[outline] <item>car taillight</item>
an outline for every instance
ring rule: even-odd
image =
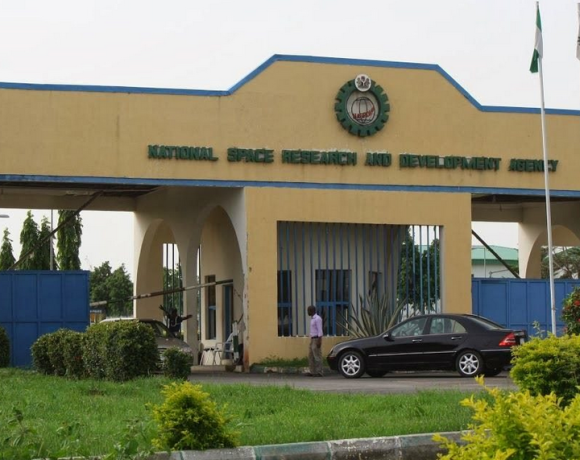
[[[500,348],[501,347],[509,347],[514,346],[517,344],[515,334],[511,332],[503,338],[499,343]]]

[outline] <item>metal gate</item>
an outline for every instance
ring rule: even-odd
[[[30,348],[39,336],[64,328],[84,332],[89,324],[89,272],[85,271],[0,271],[0,324],[7,332],[10,342],[12,366],[30,366],[32,362]]]
[[[505,279],[473,278],[472,283],[472,313],[486,317],[509,328],[518,329],[526,329],[530,335],[537,335],[537,326],[542,331],[551,331],[550,289],[548,280],[536,279]],[[563,300],[576,286],[580,286],[580,280],[555,280],[555,298],[557,325],[557,334],[562,335],[564,325],[560,318]]]
[[[393,306],[401,306],[401,317],[418,313],[433,312],[439,308],[441,271],[440,264],[440,227],[434,226],[308,222],[278,222],[277,275],[278,295],[277,304],[278,336],[303,336],[307,334],[309,322],[306,309],[310,305],[314,306],[322,317],[324,334],[332,336],[347,335],[345,325],[351,318],[360,316],[361,299],[384,296]]]

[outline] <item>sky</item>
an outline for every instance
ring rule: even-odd
[[[535,36],[536,1],[530,0],[370,0],[363,2],[336,0],[249,0],[227,1],[169,0],[162,2],[147,0],[52,0],[21,0],[17,2],[0,0],[0,82],[129,86],[168,88],[227,90],[274,54],[333,57],[438,64],[482,105],[540,107],[540,85],[538,75],[529,72]],[[576,57],[578,30],[578,5],[572,0],[546,0],[540,3],[544,46],[544,87],[546,108],[580,109],[580,63]],[[114,268],[124,263],[129,272],[133,271],[132,217],[130,213],[86,212],[82,214],[84,224],[81,257],[83,268],[90,269],[108,260]],[[474,224],[474,229],[490,244],[517,247],[517,225]],[[10,228],[16,255],[19,251],[19,236],[26,211],[0,209],[0,214],[10,214],[10,219],[0,219],[0,229]],[[34,211],[35,219],[39,223],[43,213],[50,219],[50,211]]]

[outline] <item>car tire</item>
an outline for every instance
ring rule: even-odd
[[[368,375],[373,378],[380,378],[387,374],[387,371],[368,370],[366,371],[367,375]]]
[[[342,354],[339,359],[338,365],[338,369],[341,375],[346,378],[360,378],[364,374],[365,370],[364,361],[362,356],[359,352],[352,350],[354,351],[348,351]]]
[[[462,377],[472,377],[477,376],[483,373],[483,361],[481,356],[478,352],[471,350],[464,350],[457,356],[456,363],[456,368],[459,373]]]
[[[487,369],[484,373],[485,376],[488,377],[494,377],[501,373],[502,369],[503,368],[496,368],[494,369]]]

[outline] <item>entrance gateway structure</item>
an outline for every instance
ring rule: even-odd
[[[163,244],[177,245],[184,286],[230,279],[234,282],[202,290],[199,306],[196,289],[184,292],[184,313],[193,315],[185,330],[186,339],[195,347],[224,341],[238,321],[246,366],[269,357],[292,358],[304,356],[308,338],[307,305],[316,305],[325,318],[324,352],[346,337],[341,318],[357,315],[358,298],[373,292],[386,293],[394,303],[401,301],[402,244],[416,229],[435,251],[430,277],[439,280],[428,288],[428,299],[445,312],[471,312],[471,221],[519,222],[520,275],[539,278],[541,246],[546,244],[544,190],[540,117],[538,109],[482,106],[437,65],[275,55],[228,91],[212,91],[3,83],[0,87],[0,208],[78,209],[92,193],[103,191],[88,209],[133,211],[135,218],[135,295],[163,289]],[[580,111],[547,110],[547,124],[554,245],[577,245],[580,234]],[[159,299],[148,298],[135,302],[135,316],[161,318]]]

